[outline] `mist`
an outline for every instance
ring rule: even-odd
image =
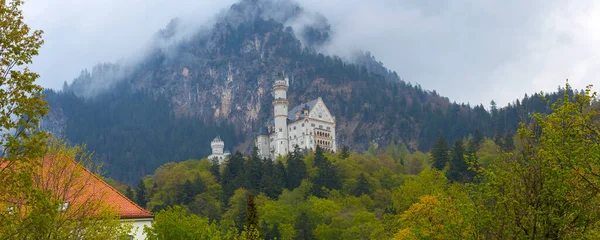
[[[318,51],[348,59],[358,50],[368,51],[406,81],[417,84],[428,90],[435,90],[453,101],[487,105],[492,99],[502,106],[528,93],[554,90],[569,78],[569,83],[580,89],[596,80],[600,75],[600,33],[595,31],[600,21],[600,3],[591,0],[573,1],[460,0],[456,1],[379,0],[367,1],[348,0],[340,1],[300,0],[299,5],[307,11],[290,19],[283,19],[292,11],[297,11],[289,1],[276,1],[275,5],[266,6],[262,12],[249,12],[241,18],[256,14],[277,19],[294,28],[296,33],[301,33],[303,26],[314,25],[326,18],[331,29],[330,41]],[[65,0],[29,0],[24,7],[25,19],[33,28],[44,30],[45,43],[31,68],[42,75],[38,82],[44,87],[60,89],[65,81],[70,82],[84,69],[91,69],[95,64],[103,62],[131,62],[143,56],[147,49],[158,46],[167,48],[174,42],[180,41],[206,27],[210,27],[235,1],[191,1],[183,0],[163,1],[155,0],[107,1],[91,0],[87,1]],[[169,41],[157,42],[154,36],[174,18],[179,18],[177,31]]]

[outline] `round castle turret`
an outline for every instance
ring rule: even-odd
[[[211,144],[212,152],[213,155],[222,155],[224,152],[224,143],[220,138],[218,135],[216,138],[212,140]]]
[[[221,163],[230,155],[229,151],[224,151],[224,141],[219,138],[221,137],[217,136],[216,138],[211,141],[212,154],[207,158],[211,160],[216,159]]]
[[[279,73],[275,79],[273,86],[273,90],[274,98],[273,102],[274,110],[274,130],[276,133],[275,144],[274,148],[275,152],[275,156],[288,154],[288,129],[287,125],[288,111],[288,107],[289,103],[287,99],[287,91],[289,87],[289,80],[285,77],[283,73]]]

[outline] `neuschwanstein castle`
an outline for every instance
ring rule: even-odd
[[[297,146],[302,149],[308,149],[315,150],[317,146],[333,152],[337,151],[335,130],[336,124],[335,118],[329,111],[321,97],[294,107],[290,111],[287,96],[287,91],[289,87],[289,79],[281,73],[274,79],[273,90],[274,98],[273,102],[274,112],[274,119],[261,128],[255,142],[258,152],[261,157],[273,159],[278,156],[285,155],[292,151]]]

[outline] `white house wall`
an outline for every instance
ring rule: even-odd
[[[144,231],[144,227],[151,227],[152,225],[153,219],[151,218],[143,218],[139,219],[130,219],[122,220],[122,224],[126,224],[130,223],[133,227],[130,233],[134,240],[144,240],[146,239],[146,235]]]

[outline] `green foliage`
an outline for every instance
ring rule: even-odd
[[[469,169],[470,166],[469,163],[465,157],[466,152],[462,140],[456,140],[452,149],[452,154],[450,159],[449,166],[447,174],[448,179],[452,181],[465,182],[469,182],[473,180],[474,174],[473,170]]]
[[[263,192],[271,198],[277,198],[281,193],[285,186],[286,179],[285,178],[286,174],[284,165],[279,161],[275,165],[271,159],[264,159],[264,167],[263,171],[264,173],[261,180],[260,185],[261,192]]]
[[[350,151],[348,146],[346,145],[344,145],[341,149],[339,155],[340,159],[345,159],[349,157],[350,155]]]
[[[427,195],[432,195],[446,192],[449,186],[449,182],[442,172],[433,169],[431,170],[426,170],[422,172],[416,177],[407,179],[403,185],[396,189],[394,189],[393,196],[393,201],[394,207],[399,213],[408,209],[413,204],[417,202],[420,197]]]
[[[371,192],[371,187],[369,183],[364,174],[365,173],[361,173],[356,186],[352,192],[351,194],[355,196],[360,196],[364,194],[368,194],[367,195]]]
[[[423,153],[419,151],[416,152],[415,152],[411,155],[409,154],[406,158],[405,164],[405,168],[408,174],[416,175],[420,173],[423,170],[430,167],[429,166],[428,161],[430,157],[426,154]]]
[[[410,156],[410,150],[409,152],[407,145],[403,143],[401,146],[398,155],[399,153],[399,162],[404,165],[405,165],[408,160],[409,160]]]
[[[243,236],[248,240],[256,240],[260,239],[260,235],[258,221],[259,221],[257,213],[256,205],[254,201],[254,196],[251,194],[248,195],[247,209],[247,213],[246,220],[244,226],[244,231]]]
[[[392,140],[386,149],[386,154],[388,154],[394,161],[402,163],[401,160],[402,157],[401,156],[400,150],[394,141]]]
[[[255,238],[259,233],[263,239],[498,239],[544,238],[594,239],[599,236],[599,214],[596,207],[600,202],[597,170],[599,166],[588,159],[598,159],[600,152],[597,145],[600,128],[598,113],[588,108],[582,96],[577,96],[579,102],[568,99],[555,107],[551,115],[536,115],[535,122],[522,127],[514,139],[514,151],[500,153],[501,147],[483,136],[479,141],[476,133],[465,142],[456,141],[451,151],[437,151],[448,164],[439,164],[442,170],[428,165],[429,153],[415,152],[399,159],[405,159],[403,164],[391,157],[402,150],[391,145],[382,153],[366,152],[362,154],[352,153],[345,156],[317,151],[304,157],[297,152],[275,162],[268,160],[260,160],[262,175],[258,189],[253,190],[256,213],[252,213],[248,197],[251,191],[240,188],[245,183],[230,176],[231,187],[237,187],[225,204],[221,204],[220,191],[211,191],[211,184],[220,187],[210,170],[211,164],[207,161],[192,161],[203,166],[200,175],[207,184],[207,191],[196,195],[196,200],[203,196],[212,196],[216,206],[213,224],[220,224],[220,230],[234,229],[230,239]],[[158,169],[157,174],[149,179],[163,179],[167,171],[177,183],[170,186],[182,186],[188,181],[194,185],[195,170],[188,174],[183,166],[187,164],[189,169],[197,169],[190,163],[168,164]],[[252,160],[252,156],[240,157],[237,164],[240,176],[250,176],[243,172]],[[170,190],[159,183],[157,191],[150,202],[164,198]],[[284,182],[295,179],[294,188],[284,188]],[[339,187],[332,187],[331,176],[338,176]],[[291,179],[290,174],[303,177]],[[225,165],[223,176],[229,171]]]
[[[143,180],[142,181],[141,179],[136,188],[136,203],[141,206],[144,207],[146,207],[147,200],[146,195],[146,188],[145,184]]]
[[[40,121],[48,112],[48,106],[42,98],[42,87],[34,83],[39,75],[29,70],[28,66],[43,44],[42,31],[38,30],[33,30],[25,23],[21,9],[23,2],[18,0],[0,2],[0,150],[0,223],[0,238],[29,239],[37,238],[50,231],[56,212],[51,210],[57,204],[49,200],[51,193],[34,187],[33,178],[46,148],[45,144],[46,134],[38,130]],[[15,209],[12,214],[5,210],[9,205]],[[49,210],[48,214],[43,214],[45,210]]]
[[[214,223],[210,223],[207,218],[202,218],[196,215],[190,213],[181,207],[176,205],[162,210],[157,214],[151,227],[146,227],[144,230],[149,240],[176,239],[196,239],[200,240],[209,239],[231,239],[238,234],[233,231],[224,231]]]
[[[237,151],[234,155],[229,158],[222,174],[221,184],[223,191],[223,201],[227,202],[227,201],[233,194],[235,190],[241,187],[248,187],[250,184],[246,174],[248,173],[245,169],[245,165],[243,155]]]
[[[220,170],[221,166],[219,163],[218,159],[215,158],[211,160],[210,171],[213,176],[218,183],[220,180],[221,175],[221,171]]]
[[[261,189],[261,182],[263,177],[264,165],[263,161],[258,155],[258,150],[255,146],[245,165],[245,169],[246,175],[248,179],[248,184],[247,188],[255,192]]]
[[[286,185],[287,190],[292,190],[299,186],[300,186],[302,179],[308,178],[308,172],[305,164],[303,160],[303,157],[298,147],[296,147],[292,153],[288,155],[286,173],[287,173],[286,178],[287,187]]]
[[[129,199],[136,199],[135,194],[130,186],[127,186],[126,190],[124,195]]]
[[[313,230],[316,226],[315,225],[309,218],[306,212],[302,211],[298,217],[296,218],[294,228],[296,230],[296,234],[294,239],[299,240],[310,240],[314,239]]]
[[[490,165],[489,170],[483,172],[486,182],[479,187],[482,194],[481,203],[488,211],[488,222],[485,232],[495,238],[515,238],[590,239],[598,238],[600,222],[598,206],[600,200],[597,171],[600,167],[597,161],[590,161],[590,159],[600,159],[600,134],[600,125],[597,119],[598,112],[589,108],[590,101],[595,96],[588,87],[584,94],[579,94],[572,98],[565,94],[563,101],[553,105],[553,113],[546,116],[536,113],[534,122],[530,124],[523,124],[518,133],[518,143],[513,152],[506,152]]]
[[[472,141],[475,147],[475,150],[478,150],[483,142],[484,141],[484,137],[480,131],[478,130],[480,129],[475,129],[474,134],[473,132],[473,137]]]
[[[342,183],[337,171],[330,161],[323,153],[323,149],[317,146],[315,153],[314,160],[314,166],[318,169],[316,176],[312,181],[313,185],[313,188],[311,192],[314,196],[321,197],[325,197],[327,190],[333,190],[342,188]]]
[[[376,142],[375,141],[371,141],[367,149],[367,153],[373,157],[376,157],[379,153],[378,146]]]
[[[447,143],[444,137],[440,136],[434,146],[432,150],[432,166],[437,169],[439,170],[443,170],[446,166],[449,161],[449,148]]]
[[[229,208],[223,215],[224,219],[232,220],[235,224],[235,226],[240,232],[244,229],[244,225],[248,216],[248,200],[250,193],[247,189],[240,188],[235,191],[234,195],[230,198],[228,204]]]

